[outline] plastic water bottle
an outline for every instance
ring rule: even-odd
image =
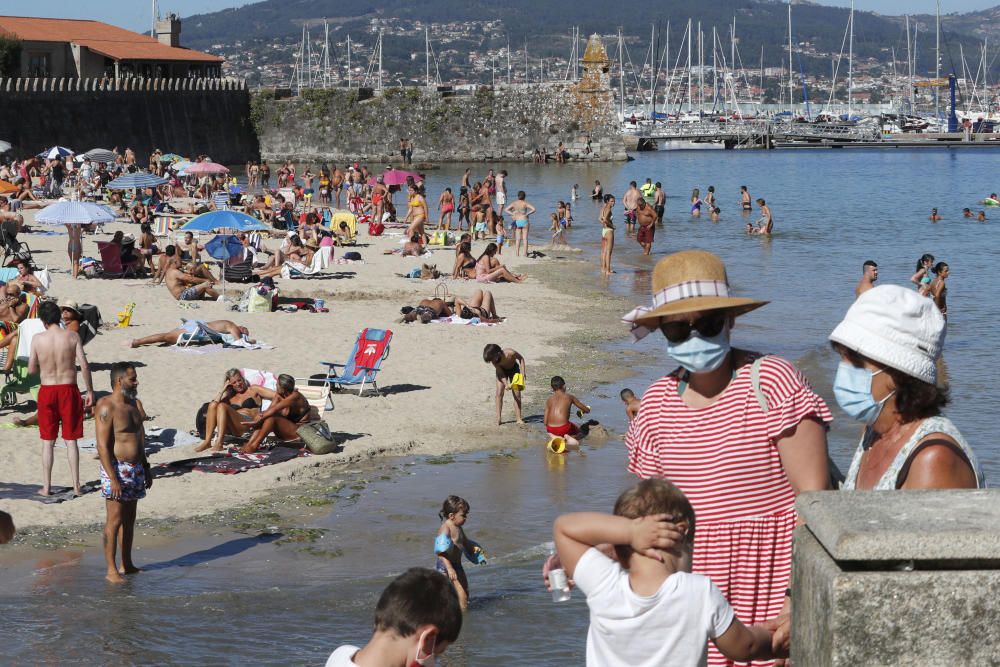
[[[548,574],[548,580],[551,590],[553,602],[563,602],[571,599],[571,590],[568,583],[568,579],[565,571],[562,567],[555,569],[551,569]],[[554,550],[549,554],[554,556]]]

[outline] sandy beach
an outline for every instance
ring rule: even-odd
[[[322,277],[277,281],[282,295],[325,298],[329,313],[239,313],[218,302],[198,302],[198,309],[183,309],[164,287],[140,278],[72,280],[67,271],[66,235],[22,234],[35,253],[36,263],[52,272],[51,296],[99,306],[106,325],[86,349],[98,395],[109,390],[108,366],[125,359],[137,363],[140,396],[151,419],[146,426],[193,430],[196,410],[220,389],[225,370],[232,367],[262,369],[306,378],[323,371],[320,361],[344,362],[359,331],[367,326],[394,330],[390,354],[378,378],[384,396],[333,393],[335,409],[323,414],[332,431],[349,435],[341,453],[301,458],[231,476],[195,472],[159,479],[140,506],[141,519],[185,519],[243,505],[268,492],[328,475],[333,468],[373,457],[406,454],[442,454],[497,446],[516,447],[545,444],[540,419],[551,373],[563,374],[578,391],[629,373],[615,370],[604,344],[625,334],[616,321],[628,304],[599,290],[594,280],[581,281],[594,269],[575,253],[555,252],[542,259],[518,259],[506,251],[500,260],[529,279],[522,284],[489,284],[504,322],[492,327],[448,324],[399,324],[399,307],[433,296],[438,282],[397,277],[424,262],[450,272],[454,256],[452,248],[438,249],[428,258],[383,255],[383,250],[400,247],[399,235],[370,238],[362,230],[358,239],[364,263],[332,264]],[[103,501],[98,492],[53,505],[31,499],[41,479],[41,449],[36,428],[4,428],[1,432],[5,462],[4,492],[0,508],[13,514],[20,531],[29,536],[33,527],[79,527],[104,521]],[[160,345],[126,350],[124,341],[176,328],[182,319],[230,319],[249,328],[254,337],[275,347],[267,350],[218,349],[201,354]],[[525,394],[525,426],[515,424],[511,395],[506,396],[503,427],[494,426],[494,370],[482,360],[482,347],[491,342],[520,351],[527,359],[528,385]],[[120,229],[136,232],[135,226],[117,223],[84,238],[84,255],[98,257],[96,244]],[[151,465],[196,456],[191,446],[164,449],[150,455]],[[65,450],[57,444],[52,484],[70,486]],[[81,482],[98,480],[99,464],[93,451],[81,452]],[[481,285],[474,281],[444,280],[451,295],[465,298]],[[116,313],[133,300],[137,304],[130,328],[114,328]],[[28,403],[0,414],[1,423],[28,412]],[[235,301],[246,285],[229,285],[227,295]],[[92,419],[84,425],[84,438],[95,437]],[[478,256],[486,242],[476,242],[472,253]],[[36,211],[28,211],[25,220],[30,225]]]

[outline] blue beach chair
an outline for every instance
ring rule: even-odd
[[[376,377],[382,363],[389,353],[392,334],[391,330],[372,329],[366,328],[360,332],[345,364],[321,362],[328,369],[324,382],[332,388],[342,389],[348,387],[359,386],[359,396],[363,394],[367,383],[379,394]]]

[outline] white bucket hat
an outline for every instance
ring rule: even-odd
[[[844,319],[829,336],[830,341],[839,343],[871,360],[885,365],[930,384],[935,384],[937,379],[937,360],[942,351],[946,330],[946,320],[931,299],[921,296],[914,290],[894,285],[882,285],[869,290],[860,296],[849,309]]]

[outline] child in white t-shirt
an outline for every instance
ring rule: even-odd
[[[431,665],[460,634],[463,617],[457,594],[450,581],[438,572],[424,568],[411,568],[391,582],[382,593],[376,607],[373,636],[363,648],[351,645],[342,645],[332,653],[326,663],[326,667],[410,667],[414,665]]]
[[[723,654],[736,662],[773,658],[770,633],[762,627],[746,627],[736,618],[729,603],[708,577],[690,573],[695,521],[693,509],[681,490],[663,479],[647,479],[622,494],[616,502],[613,516],[599,513],[577,513],[560,516],[554,524],[555,547],[564,570],[586,596],[590,612],[586,663],[589,667],[706,666],[708,638],[712,640]],[[594,547],[606,543],[614,544],[617,560]],[[682,534],[677,544],[675,526]]]

